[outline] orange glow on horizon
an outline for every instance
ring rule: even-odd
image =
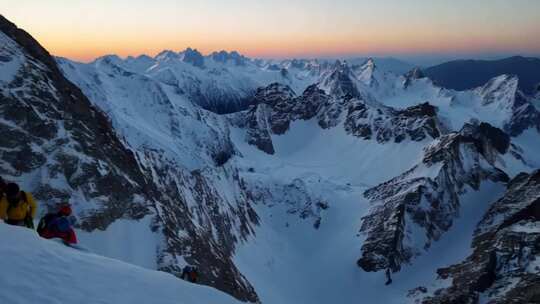
[[[6,17],[27,31],[54,55],[87,62],[109,53],[121,56],[155,55],[165,49],[179,51],[189,47],[196,48],[204,54],[222,50],[235,50],[249,57],[268,58],[366,56],[395,56],[412,54],[487,53],[501,52],[517,54],[540,54],[540,1],[519,0],[507,1],[499,0],[453,1],[409,0],[362,1],[344,0],[261,0],[255,1],[233,0],[224,1],[210,0],[187,1],[155,0],[151,3],[143,0],[49,0],[45,1],[25,0],[6,0]]]
[[[92,39],[86,40],[63,40],[42,38],[35,36],[38,41],[54,55],[81,61],[88,62],[105,55],[115,54],[121,57],[145,55],[154,56],[164,50],[181,51],[189,47],[199,50],[202,54],[210,54],[211,52],[223,50],[231,51],[235,50],[246,56],[254,58],[298,58],[335,57],[355,55],[366,55],[375,54],[380,55],[407,54],[468,53],[497,52],[516,52],[516,48],[506,48],[497,44],[477,38],[473,39],[462,39],[451,41],[440,41],[416,39],[404,39],[400,41],[368,40],[357,40],[349,42],[312,40],[268,41],[247,42],[243,41],[223,43],[206,41],[198,41],[194,40],[190,43],[186,41],[135,41],[131,40],[115,41],[97,41]],[[532,53],[540,49],[540,45],[530,40],[517,52]]]

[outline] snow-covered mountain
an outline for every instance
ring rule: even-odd
[[[507,242],[508,237],[497,234],[487,218],[513,217],[500,206],[510,196],[514,205],[524,176],[540,168],[540,116],[536,97],[525,95],[518,89],[518,78],[504,74],[473,90],[458,92],[437,87],[417,69],[400,76],[379,68],[373,59],[360,64],[306,60],[265,61],[249,59],[237,53],[217,52],[205,57],[192,48],[181,52],[165,51],[155,57],[120,58],[110,55],[87,64],[52,57],[28,35],[3,18],[0,22],[0,127],[4,135],[0,140],[0,164],[3,178],[19,182],[42,203],[41,213],[67,198],[75,205],[81,242],[93,252],[178,276],[184,264],[198,265],[202,284],[217,288],[242,301],[272,303],[357,303],[360,299],[372,303],[461,303],[452,296],[456,287],[473,303],[478,303],[481,291],[507,298],[526,289],[525,302],[538,296],[534,283],[540,272],[530,254],[526,265],[511,271],[501,270],[479,290],[469,277],[477,274],[469,264],[481,266],[491,257],[480,252],[486,245],[477,245],[483,226],[495,242]],[[536,229],[521,230],[522,251],[535,252]],[[522,283],[497,287],[518,278]],[[527,186],[530,198],[538,189]],[[385,287],[388,272],[394,282]],[[450,277],[460,278],[449,285],[446,280]],[[534,228],[537,217],[526,225]]]
[[[128,76],[132,73],[142,75],[173,87],[189,99],[205,109],[218,113],[229,113],[247,109],[257,89],[275,82],[286,84],[299,95],[305,88],[318,80],[321,74],[331,72],[336,61],[299,59],[289,60],[259,60],[248,58],[234,51],[230,52],[220,51],[204,56],[196,50],[189,48],[183,51],[177,52],[166,50],[153,57],[144,55],[122,59],[114,55],[104,56],[88,64],[83,64],[64,58],[57,59],[64,71],[71,79],[79,79],[78,83],[95,88],[91,91],[99,91],[100,82],[107,82],[118,75]],[[365,62],[375,63],[373,59],[353,59],[349,65],[356,70],[365,67]],[[391,69],[391,60],[378,58],[375,62],[380,62],[388,73]],[[83,69],[85,76],[78,72]],[[402,71],[403,67],[396,69]]]
[[[58,59],[64,73],[98,95],[103,83],[116,83],[115,77],[142,77],[167,85],[181,95],[205,109],[218,113],[230,113],[247,108],[256,89],[274,82],[286,83],[295,90],[302,91],[307,85],[312,83],[320,70],[325,68],[327,64],[322,65],[316,61],[309,62],[304,60],[276,62],[252,60],[234,52],[219,51],[205,57],[196,50],[188,49],[180,52],[164,51],[152,58],[148,56],[130,57],[122,59],[117,56],[112,55],[99,58],[89,64],[82,64],[63,58]],[[103,95],[95,98],[105,98]]]

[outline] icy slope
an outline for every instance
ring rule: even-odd
[[[190,303],[211,304],[240,303],[229,296],[214,289],[188,283],[163,272],[152,271],[116,260],[72,249],[54,241],[39,238],[34,232],[24,228],[9,226],[2,223],[0,227],[0,237],[2,241],[0,248],[0,267],[1,271],[0,282],[2,289],[0,293],[0,303],[18,304],[35,303],[95,303],[112,304],[135,303]]]

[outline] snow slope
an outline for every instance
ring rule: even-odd
[[[342,128],[322,129],[313,121],[300,121],[292,123],[290,132],[272,137],[276,150],[275,155],[269,155],[243,142],[243,130],[233,130],[234,141],[245,159],[237,159],[238,165],[245,168],[240,174],[248,185],[261,182],[268,188],[276,187],[275,192],[284,191],[283,197],[274,194],[254,207],[261,220],[253,237],[239,247],[234,262],[255,287],[262,303],[304,304],[315,303],[395,303],[412,303],[414,299],[407,298],[408,291],[418,286],[427,286],[430,291],[440,287],[434,283],[436,276],[434,270],[459,261],[470,252],[470,242],[475,226],[489,206],[490,202],[502,195],[504,188],[499,184],[489,182],[483,183],[478,191],[468,188],[462,197],[463,207],[460,211],[461,216],[454,224],[455,229],[446,234],[411,265],[404,266],[401,272],[394,275],[394,284],[384,286],[386,279],[384,272],[366,272],[356,266],[364,238],[359,232],[362,217],[370,211],[370,204],[364,196],[364,190],[410,168],[422,151],[423,144],[409,141],[394,145],[390,144],[381,145],[374,141],[360,140],[347,135]],[[280,185],[292,185],[297,179],[301,179],[306,193],[328,203],[328,208],[320,212],[320,227],[314,228],[315,218],[299,215],[286,199],[295,193]],[[253,173],[247,168],[255,168]]]
[[[185,282],[167,273],[149,270],[120,261],[66,247],[58,242],[39,238],[35,232],[24,228],[9,226],[0,222],[0,237],[2,241],[0,248],[0,285],[3,289],[0,293],[0,303],[13,304],[41,303],[46,304],[71,303],[100,303],[107,304],[140,303],[186,303],[240,303],[229,296],[214,289]]]
[[[116,259],[152,270],[158,269],[157,259],[158,261],[158,247],[163,238],[159,233],[154,232],[150,229],[152,216],[148,216],[138,221],[122,219],[117,220],[108,227],[106,231],[96,231],[90,232],[78,229],[76,233],[79,241],[86,248],[97,254]]]

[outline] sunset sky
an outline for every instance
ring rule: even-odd
[[[252,57],[330,57],[359,55],[382,56],[404,56],[448,54],[540,54],[540,0],[379,0],[375,1],[361,0],[196,0],[184,1],[160,0],[2,0],[2,14],[29,32],[54,54],[80,60],[87,61],[101,55],[114,53],[123,56],[145,54],[153,55],[164,49],[180,50],[190,46],[206,53],[216,50],[237,50]]]

